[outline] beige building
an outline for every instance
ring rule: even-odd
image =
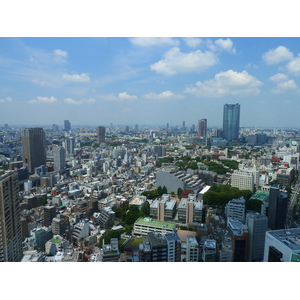
[[[250,190],[252,193],[254,190],[254,176],[253,172],[243,171],[239,170],[235,170],[231,177],[231,185],[232,187],[236,187],[241,190]]]
[[[22,246],[22,232],[21,228],[20,207],[19,191],[18,176],[17,172],[12,171],[0,176],[0,262],[17,262],[21,261],[23,255]]]

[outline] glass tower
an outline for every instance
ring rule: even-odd
[[[224,105],[223,118],[223,138],[227,140],[227,141],[238,140],[239,135],[240,111],[240,105],[238,104],[226,104]]]

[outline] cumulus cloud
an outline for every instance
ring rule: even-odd
[[[202,40],[200,38],[196,38],[188,37],[189,38],[184,38],[185,43],[190,47],[192,48],[196,48],[202,44]]]
[[[290,50],[283,46],[279,46],[275,49],[272,49],[265,53],[262,57],[263,60],[269,65],[274,64],[293,59],[293,54]]]
[[[288,62],[286,66],[289,72],[293,73],[295,75],[300,75],[300,55],[299,53],[298,57],[294,58],[289,62]]]
[[[28,103],[32,104],[39,103],[46,103],[51,104],[57,102],[57,99],[54,97],[53,96],[49,97],[44,97],[38,96],[40,97],[36,97],[36,99],[29,100]]]
[[[219,73],[215,75],[214,79],[203,81],[204,82],[198,81],[194,86],[190,87],[185,90],[186,93],[194,94],[195,96],[204,97],[220,97],[228,95],[239,96],[243,96],[256,95],[260,93],[259,87],[262,83],[246,71],[238,72],[231,70],[227,70],[229,71]]]
[[[218,39],[214,41],[210,40],[210,39],[206,41],[207,46],[210,50],[215,52],[220,51],[226,51],[230,53],[235,54],[236,53],[236,49],[233,46],[233,41],[232,43],[231,39],[228,38],[226,39]]]
[[[57,49],[53,51],[54,55],[54,62],[61,63],[62,63],[66,62],[65,58],[68,56],[68,52],[60,49]]]
[[[299,89],[297,85],[294,80],[289,79],[288,76],[282,73],[278,73],[268,78],[275,83],[276,83],[276,87],[270,91],[275,94],[286,93],[292,92],[293,93],[299,93]]]
[[[136,100],[137,98],[138,97],[134,95],[130,95],[125,92],[120,93],[118,95],[118,99],[123,100]]]
[[[75,100],[71,98],[67,98],[63,100],[65,101],[63,102],[65,102],[72,105],[78,105],[87,104],[91,104],[96,102],[95,99],[90,98],[92,99],[76,100]]]
[[[0,103],[9,102],[13,101],[12,100],[12,98],[10,97],[7,97],[0,99]]]
[[[179,73],[192,72],[201,72],[214,65],[218,63],[218,60],[214,53],[208,51],[204,52],[197,50],[193,52],[186,53],[182,53],[178,47],[174,47],[165,53],[165,54],[163,59],[151,65],[150,69],[158,73],[167,75],[171,75]]]
[[[72,74],[74,75],[67,74],[63,74],[62,77],[64,80],[72,82],[89,82],[90,80],[89,74],[87,73],[83,73],[79,74]]]
[[[146,47],[161,45],[168,45],[175,46],[179,44],[179,41],[176,39],[168,37],[134,37],[136,38],[131,38],[129,39],[131,43],[137,46]]]
[[[185,98],[185,97],[179,94],[176,94],[170,91],[165,91],[159,94],[153,93],[149,93],[145,95],[144,94],[144,98],[151,99],[158,99],[156,100],[165,99],[181,99]]]

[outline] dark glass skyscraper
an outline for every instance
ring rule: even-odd
[[[38,167],[42,165],[46,165],[46,143],[45,134],[43,128],[26,128],[28,129],[23,129],[21,134],[22,138],[22,153],[23,165],[27,167],[29,172],[32,173],[34,172],[34,168]]]
[[[226,104],[224,105],[223,118],[223,138],[227,140],[227,141],[238,140],[239,135],[240,117],[240,105],[238,104]]]

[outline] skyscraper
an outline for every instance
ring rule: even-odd
[[[58,146],[53,149],[53,153],[54,167],[54,171],[59,171],[65,168],[66,164],[65,162],[66,158],[65,159],[66,155],[65,154],[66,152],[64,148]]]
[[[239,135],[240,117],[240,105],[238,104],[226,104],[224,105],[223,118],[223,138],[227,140],[227,141],[238,140]]]
[[[71,124],[69,120],[64,120],[64,131],[68,131],[67,132],[71,130]]]
[[[16,262],[21,261],[23,255],[22,246],[22,233],[21,226],[20,209],[19,207],[20,203],[19,194],[18,173],[12,171],[1,176],[0,177],[0,262]]]
[[[28,171],[33,174],[34,168],[38,167],[42,165],[46,165],[46,142],[44,130],[41,128],[26,128],[28,129],[23,129],[21,134],[22,138],[22,155],[23,165],[28,167]]]
[[[98,128],[97,126],[97,130],[98,142],[99,144],[104,143],[105,143],[105,127],[103,126],[99,126]]]
[[[203,137],[207,135],[207,119],[202,119],[198,121],[198,137]]]
[[[270,188],[269,200],[268,215],[268,227],[273,230],[282,229],[286,228],[285,227],[287,210],[288,202],[288,197],[287,193],[283,192],[280,191],[280,186],[275,184],[273,184]]]

